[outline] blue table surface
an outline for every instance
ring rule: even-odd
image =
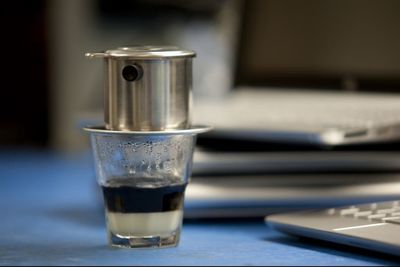
[[[174,248],[142,250],[120,249],[112,248],[107,245],[104,219],[99,203],[99,191],[95,184],[92,157],[88,154],[64,156],[53,152],[0,150],[0,265],[7,265],[173,265],[393,265],[400,259],[363,251],[307,241],[284,235],[266,227],[261,220],[242,221],[185,221],[180,245]]]

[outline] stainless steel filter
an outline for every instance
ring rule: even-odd
[[[178,129],[187,129],[191,127],[192,83],[192,59],[195,55],[194,51],[184,50],[171,46],[133,46],[131,47],[122,47],[97,53],[87,53],[86,56],[94,58],[103,58],[105,63],[105,88],[104,117],[107,130],[132,131],[158,131]]]

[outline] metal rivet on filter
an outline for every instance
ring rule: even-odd
[[[122,75],[125,80],[132,82],[141,78],[143,74],[142,68],[140,66],[136,65],[128,65],[124,67],[122,71]]]

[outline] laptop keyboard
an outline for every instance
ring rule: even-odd
[[[387,223],[400,224],[400,201],[391,201],[387,202],[383,202],[366,204],[350,206],[349,207],[330,209],[326,211],[330,215],[346,217],[349,217],[357,219],[367,220],[375,222],[383,222]]]

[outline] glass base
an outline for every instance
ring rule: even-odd
[[[180,237],[180,231],[176,231],[171,233],[171,235],[167,236],[123,236],[109,232],[109,243],[111,246],[123,248],[157,248],[174,247],[178,245]]]

